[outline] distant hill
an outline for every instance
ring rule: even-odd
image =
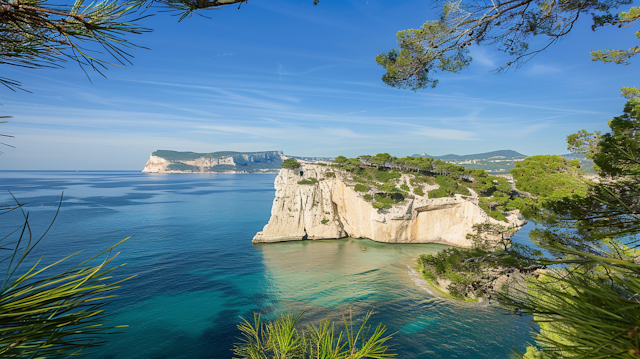
[[[465,155],[450,154],[439,156],[432,156],[425,153],[411,155],[414,157],[432,157],[435,159],[440,159],[445,161],[449,161],[453,160],[457,161],[472,160],[484,160],[492,158],[497,157],[508,159],[517,158],[524,158],[528,156],[512,150],[499,150],[495,151],[484,153]]]

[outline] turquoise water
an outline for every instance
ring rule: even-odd
[[[35,233],[42,233],[55,213],[60,195],[64,190],[64,199],[60,213],[51,230],[34,254],[44,255],[47,263],[79,250],[89,254],[98,252],[126,237],[132,237],[120,246],[117,262],[128,264],[118,271],[120,276],[138,275],[123,285],[118,298],[108,307],[113,325],[129,325],[126,333],[110,336],[107,344],[94,350],[90,358],[231,358],[231,349],[239,334],[236,325],[242,318],[250,318],[256,310],[270,317],[284,311],[295,312],[305,311],[305,320],[311,321],[324,318],[340,319],[342,313],[360,314],[374,310],[373,323],[384,322],[395,336],[391,344],[399,358],[507,358],[513,347],[524,348],[530,339],[529,321],[501,309],[475,304],[453,302],[433,296],[410,268],[419,254],[437,252],[445,246],[424,244],[403,245],[378,243],[361,239],[326,240],[252,245],[251,238],[268,220],[274,194],[273,183],[275,175],[165,175],[122,172],[0,172],[0,194],[3,205],[10,201],[7,189],[27,205]],[[0,216],[0,229],[10,228],[12,216]],[[517,239],[525,241],[526,233],[520,232]]]

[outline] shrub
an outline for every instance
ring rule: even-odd
[[[423,188],[420,186],[419,186],[415,188],[413,192],[417,195],[422,196],[424,196]]]
[[[416,176],[410,180],[411,184],[414,185],[418,184],[419,183],[427,183],[431,185],[435,184],[435,180],[434,177],[420,176]]]
[[[282,168],[289,169],[297,169],[301,167],[301,164],[294,158],[289,158],[285,160],[284,160],[282,164]]]
[[[320,222],[323,224],[326,224],[330,221],[328,219],[324,219]]]
[[[396,204],[403,201],[404,200],[404,196],[400,193],[379,193],[375,195],[375,200],[378,202],[386,204]]]
[[[377,202],[373,202],[372,207],[378,209],[382,209],[380,208],[388,209],[392,208],[392,205],[390,204]]]
[[[368,194],[365,194],[363,197],[365,200],[370,201],[373,199],[372,195]]]
[[[507,218],[506,217],[502,212],[495,210],[488,213],[491,217],[497,220],[507,222]]]
[[[305,179],[297,182],[298,184],[303,185],[313,185],[319,182],[318,181],[318,180],[314,178],[310,178],[312,179]]]
[[[362,183],[366,183],[368,182],[364,179],[360,177],[354,175],[353,178],[354,182]]]
[[[431,198],[435,198],[450,197],[454,194],[450,192],[448,192],[446,188],[440,187],[439,189],[433,190],[428,193],[430,199]]]
[[[235,344],[233,350],[234,358],[243,359],[261,358],[265,359],[278,358],[297,359],[312,358],[394,358],[395,354],[387,352],[388,348],[387,343],[391,336],[385,336],[386,327],[380,323],[374,328],[367,323],[373,312],[368,312],[361,321],[359,325],[351,320],[351,315],[343,315],[344,330],[337,332],[335,323],[328,320],[302,327],[299,323],[301,315],[284,314],[270,322],[261,322],[261,314],[255,313],[252,323],[244,319],[237,327],[243,335],[239,342]]]
[[[377,186],[381,191],[388,192],[399,192],[399,189],[397,189],[394,183],[384,183],[386,184],[377,185]]]
[[[410,192],[410,189],[408,185],[407,184],[403,184],[399,187],[403,190],[408,192],[409,190]]]
[[[336,177],[334,172],[328,172],[330,171],[326,172],[326,177],[329,178],[334,178]]]
[[[354,188],[356,192],[367,192],[369,191],[369,187],[365,185],[361,184],[356,184],[355,188]]]
[[[379,181],[385,183],[392,179],[399,178],[401,177],[401,174],[397,172],[393,172],[381,170],[376,170],[374,173],[375,178]]]

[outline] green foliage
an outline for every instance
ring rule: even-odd
[[[282,162],[282,168],[289,169],[297,169],[301,167],[301,164],[294,158],[288,158]]]
[[[352,320],[343,315],[343,323],[344,329],[339,332],[336,331],[334,322],[327,320],[320,322],[318,326],[311,324],[300,330],[296,328],[302,314],[296,316],[285,314],[270,322],[262,322],[260,314],[255,314],[253,323],[246,321],[238,325],[242,335],[242,342],[235,345],[233,351],[236,359],[312,359],[316,358],[333,359],[375,359],[392,358],[396,355],[388,352],[387,342],[393,337],[385,335],[386,327],[380,324],[372,330],[371,326],[367,324],[372,314],[370,311],[363,319],[359,327],[355,327]]]
[[[537,355],[554,358],[576,357],[591,358],[636,358],[640,350],[637,325],[640,320],[640,304],[635,298],[640,291],[640,266],[629,261],[592,257],[591,263],[587,266],[552,270],[536,279],[530,279],[528,290],[516,290],[515,295],[506,296],[502,295],[500,299],[503,304],[534,314],[534,320],[541,325],[540,333],[536,337],[536,342],[543,348]],[[530,349],[529,352],[538,352]]]
[[[356,192],[367,192],[369,191],[369,187],[365,185],[361,184],[356,184],[355,188],[354,188]]]
[[[442,43],[448,37],[449,27],[444,17],[439,21],[428,21],[419,29],[411,29],[397,32],[397,42],[400,50],[393,49],[387,53],[383,53],[376,56],[376,62],[385,68],[386,72],[382,79],[385,84],[395,87],[415,90],[428,87],[435,87],[438,81],[431,78],[432,74],[441,71],[456,73],[462,70],[470,63],[471,59],[468,55],[468,49],[460,48],[451,55],[427,50],[429,45]]]
[[[586,190],[586,186],[579,177],[579,160],[567,160],[558,156],[533,156],[527,158],[523,161],[517,163],[515,169],[510,171],[516,181],[516,185],[518,190],[530,193],[536,196],[547,197],[554,197],[558,198],[573,195],[584,195]]]
[[[417,186],[419,187],[415,187],[413,191],[414,193],[415,194],[420,196],[424,196],[424,192],[423,191],[422,186]]]
[[[526,218],[534,217],[538,210],[537,203],[532,199],[527,197],[523,198],[519,197],[516,197],[509,201],[505,207],[507,211],[520,210],[521,214]]]
[[[610,132],[603,135],[598,146],[598,152],[593,155],[595,164],[602,170],[603,174],[614,176],[620,176],[624,174],[631,176],[640,176],[640,106],[635,98],[627,102],[623,111],[623,115],[615,117],[609,122]]]
[[[399,187],[403,190],[406,191],[410,191],[410,189],[408,185],[407,184],[403,184]]]
[[[437,176],[434,181],[440,186],[438,189],[430,191],[428,194],[429,198],[453,197],[456,194],[468,195],[467,196],[471,194],[467,188],[463,186],[458,185],[457,181],[450,177],[442,176]]]
[[[373,199],[372,195],[370,194],[365,194],[363,197],[365,200],[370,201]]]
[[[640,51],[640,44],[627,49],[607,49],[603,50],[591,51],[591,61],[601,61],[605,63],[612,62],[616,64],[621,64],[628,65],[631,58],[637,55]],[[638,18],[637,14],[640,8],[636,7],[632,7],[630,13],[634,14],[632,17],[634,22]],[[640,39],[640,31],[636,31],[635,35],[637,39]],[[630,14],[622,12],[620,15],[624,14],[628,16]],[[620,16],[621,20],[624,16]]]
[[[335,163],[342,164],[346,164],[348,162],[348,158],[347,158],[344,156],[338,156],[332,161]]]
[[[388,209],[392,208],[392,205],[387,203],[375,202],[373,202],[372,205],[373,208],[378,209]]]
[[[359,183],[363,184],[367,183],[367,180],[364,179],[355,175],[353,177],[353,181]]]
[[[471,249],[449,248],[435,254],[424,254],[419,257],[418,262],[426,279],[438,281],[444,279],[452,281],[447,289],[452,297],[459,299],[464,299],[470,296],[481,297],[487,297],[494,293],[490,283],[503,273],[509,273],[519,270],[529,270],[532,264],[536,264],[536,260],[530,257],[538,258],[542,253],[532,251],[528,248],[523,246],[515,246],[504,250],[500,249],[493,251],[485,247],[479,246]],[[487,275],[490,271],[493,275]]]
[[[335,178],[336,176],[334,172],[327,171],[325,174],[327,178]]]
[[[4,64],[34,69],[41,68],[63,68],[62,64],[69,61],[78,63],[83,69],[88,68],[100,73],[110,65],[123,66],[130,62],[133,57],[128,50],[139,47],[127,39],[128,36],[146,33],[153,31],[136,23],[148,16],[149,9],[161,7],[166,11],[176,12],[181,20],[191,16],[194,11],[245,2],[247,0],[218,0],[210,2],[199,2],[188,0],[138,0],[121,2],[108,0],[88,3],[81,0],[65,4],[43,1],[31,1],[12,6],[10,11],[6,12],[2,20],[3,42],[2,60]],[[21,86],[20,82],[1,77],[0,84],[14,90]]]
[[[304,179],[300,181],[297,182],[297,184],[302,185],[314,185],[318,183],[318,180],[314,178],[309,178],[311,179]]]
[[[400,193],[387,193],[383,194],[379,193],[374,197],[377,202],[385,204],[396,204],[401,202],[404,200],[404,196]]]
[[[448,192],[447,189],[443,188],[439,188],[435,190],[433,190],[428,192],[428,197],[431,198],[435,198],[452,197],[454,194],[452,192]]]
[[[400,178],[401,174],[397,172],[388,171],[382,170],[377,170],[374,172],[374,176],[377,181],[385,183],[393,179]]]
[[[330,221],[328,219],[324,219],[322,220],[321,221],[322,224],[326,224]]]
[[[125,280],[114,280],[112,271],[122,266],[112,266],[117,254],[110,256],[112,249],[127,239],[122,241],[93,257],[73,265],[69,263],[77,253],[71,255],[45,266],[41,265],[42,257],[30,267],[24,268],[25,260],[29,257],[33,249],[44,237],[33,239],[28,214],[23,212],[18,218],[20,223],[1,236],[2,248],[6,251],[0,260],[0,269],[5,273],[0,292],[0,357],[5,358],[33,358],[64,357],[76,355],[84,349],[101,345],[105,335],[125,326],[113,327],[105,326],[106,314],[104,307],[110,298],[114,297],[113,291]],[[22,211],[22,204],[0,206],[0,215],[11,216],[10,211]]]
[[[396,187],[394,183],[385,183],[383,184],[376,184],[377,187],[382,191],[389,193],[400,192],[400,190]]]
[[[640,211],[640,187],[638,155],[639,138],[635,135],[640,129],[635,112],[636,105],[632,99],[625,107],[625,114],[609,122],[611,131],[602,137],[594,156],[607,180],[596,183],[586,183],[585,195],[547,198],[540,202],[542,213],[536,220],[541,224],[530,235],[533,241],[552,255],[543,262],[557,265],[536,280],[531,279],[527,290],[522,289],[511,295],[501,296],[501,303],[533,315],[534,321],[540,324],[540,331],[535,338],[540,350],[529,349],[527,355],[533,357],[637,358],[640,352],[637,324],[640,320],[640,306],[637,297],[640,292],[640,272],[638,242],[640,231],[640,220],[637,215]]]
[[[571,153],[584,155],[588,158],[591,158],[591,154],[595,152],[597,146],[601,136],[601,131],[595,131],[590,133],[583,129],[583,130],[577,132],[568,136],[567,137],[567,148]]]
[[[426,21],[421,28],[404,30],[397,33],[398,48],[376,56],[376,62],[387,70],[382,78],[384,83],[393,87],[416,90],[435,86],[439,81],[433,77],[439,72],[457,73],[466,68],[472,60],[468,50],[471,45],[494,44],[499,51],[506,53],[512,58],[497,71],[503,71],[513,66],[517,67],[523,64],[533,56],[569,34],[573,29],[581,15],[586,13],[593,14],[593,29],[607,25],[614,25],[624,28],[635,22],[638,18],[639,7],[633,7],[627,12],[621,12],[615,17],[611,14],[611,10],[631,3],[625,0],[610,1],[606,0],[599,0],[587,2],[570,2],[542,1],[534,3],[528,0],[519,0],[506,3],[482,2],[455,2],[439,1],[435,3],[441,8],[439,19]],[[640,51],[640,45],[628,49],[596,51],[592,52],[592,60],[625,64]],[[544,37],[544,41],[531,41],[538,35]],[[640,30],[634,34],[640,40]],[[530,42],[539,47],[531,49]]]
[[[500,211],[495,210],[489,212],[488,215],[497,220],[507,222],[507,219],[505,215]]]
[[[183,171],[200,172],[200,168],[196,166],[194,166],[179,162],[174,162],[176,163],[172,163],[167,166],[167,170],[174,171]]]
[[[423,183],[426,183],[430,185],[434,185],[435,183],[435,178],[430,176],[422,176],[416,175],[415,177],[410,180],[410,183],[415,186],[415,185]]]

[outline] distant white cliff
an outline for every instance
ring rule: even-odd
[[[473,232],[473,225],[486,222],[508,226],[521,227],[524,222],[514,213],[508,217],[509,223],[501,222],[489,217],[478,205],[474,197],[457,195],[453,197],[429,199],[427,194],[423,196],[412,193],[412,198],[408,198],[388,209],[375,209],[362,192],[356,192],[348,173],[332,167],[315,165],[303,165],[299,170],[281,169],[275,180],[276,193],[269,222],[253,239],[253,243],[288,241],[308,239],[331,239],[348,237],[365,238],[380,242],[401,243],[437,243],[469,248],[473,245],[467,234]],[[425,193],[431,189],[426,184]]]
[[[205,153],[183,152],[165,150],[158,150],[152,153],[142,172],[149,173],[252,173],[270,173],[277,172],[281,166],[282,162],[286,158],[281,151],[243,152],[219,151],[221,152]]]

